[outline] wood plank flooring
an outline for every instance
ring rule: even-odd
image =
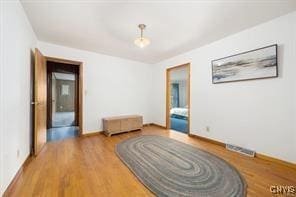
[[[256,158],[250,158],[237,153],[231,152],[220,146],[191,137],[184,134],[159,128],[154,126],[144,127],[143,131],[138,131],[106,137],[102,134],[95,136],[83,137],[48,143],[37,157],[33,159],[26,165],[22,174],[19,178],[8,196],[24,197],[37,196],[51,197],[60,196],[69,196],[74,197],[91,196],[153,196],[153,194],[144,186],[137,179],[119,159],[114,152],[115,145],[126,138],[139,135],[162,135],[172,138],[208,151],[224,159],[236,167],[245,178],[248,184],[248,188],[247,192],[248,196],[271,196],[269,189],[271,185],[292,185],[296,186],[296,170],[277,164]]]

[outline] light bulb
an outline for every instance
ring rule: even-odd
[[[150,44],[150,43],[149,39],[148,39],[144,37],[141,37],[137,38],[134,42],[134,44],[141,48],[143,48]]]

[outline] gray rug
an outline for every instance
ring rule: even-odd
[[[246,183],[237,170],[224,160],[207,152],[183,143],[166,137],[146,135],[127,139],[120,143],[116,147],[116,152],[119,157],[129,168],[145,186],[158,196],[197,196],[226,197],[230,196],[235,197],[246,196]]]

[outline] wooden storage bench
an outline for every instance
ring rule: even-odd
[[[138,115],[129,115],[125,116],[117,116],[113,117],[103,118],[103,127],[105,135],[110,136],[113,134],[121,133],[130,131],[142,129],[143,125],[143,117]]]

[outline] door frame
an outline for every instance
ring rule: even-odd
[[[170,72],[173,70],[177,70],[185,67],[186,68],[188,69],[187,78],[187,88],[186,86],[187,91],[187,95],[188,111],[188,130],[187,134],[190,135],[190,129],[191,111],[190,94],[191,96],[190,88],[191,80],[190,82],[191,70],[191,65],[190,63],[187,63],[183,64],[172,67],[166,69],[166,129],[170,129],[170,115],[171,99],[170,94],[171,90],[170,81]]]
[[[75,121],[75,125],[78,125],[78,119],[79,104],[78,106],[79,98],[79,88],[78,90],[79,84],[79,69],[76,65],[68,64],[63,64],[59,66],[49,67],[49,63],[53,63],[55,62],[47,61],[47,93],[48,97],[47,108],[48,106],[47,113],[47,129],[52,128],[52,81],[52,73],[56,72],[59,73],[71,74],[75,75],[75,93],[74,97],[75,103],[74,102],[75,113],[75,117],[74,115]]]
[[[72,65],[79,66],[78,83],[78,124],[79,130],[78,132],[79,136],[82,136],[83,132],[83,62],[71,60],[59,58],[47,56],[45,56],[46,62],[50,61],[51,62],[61,63],[66,64],[70,64]]]

